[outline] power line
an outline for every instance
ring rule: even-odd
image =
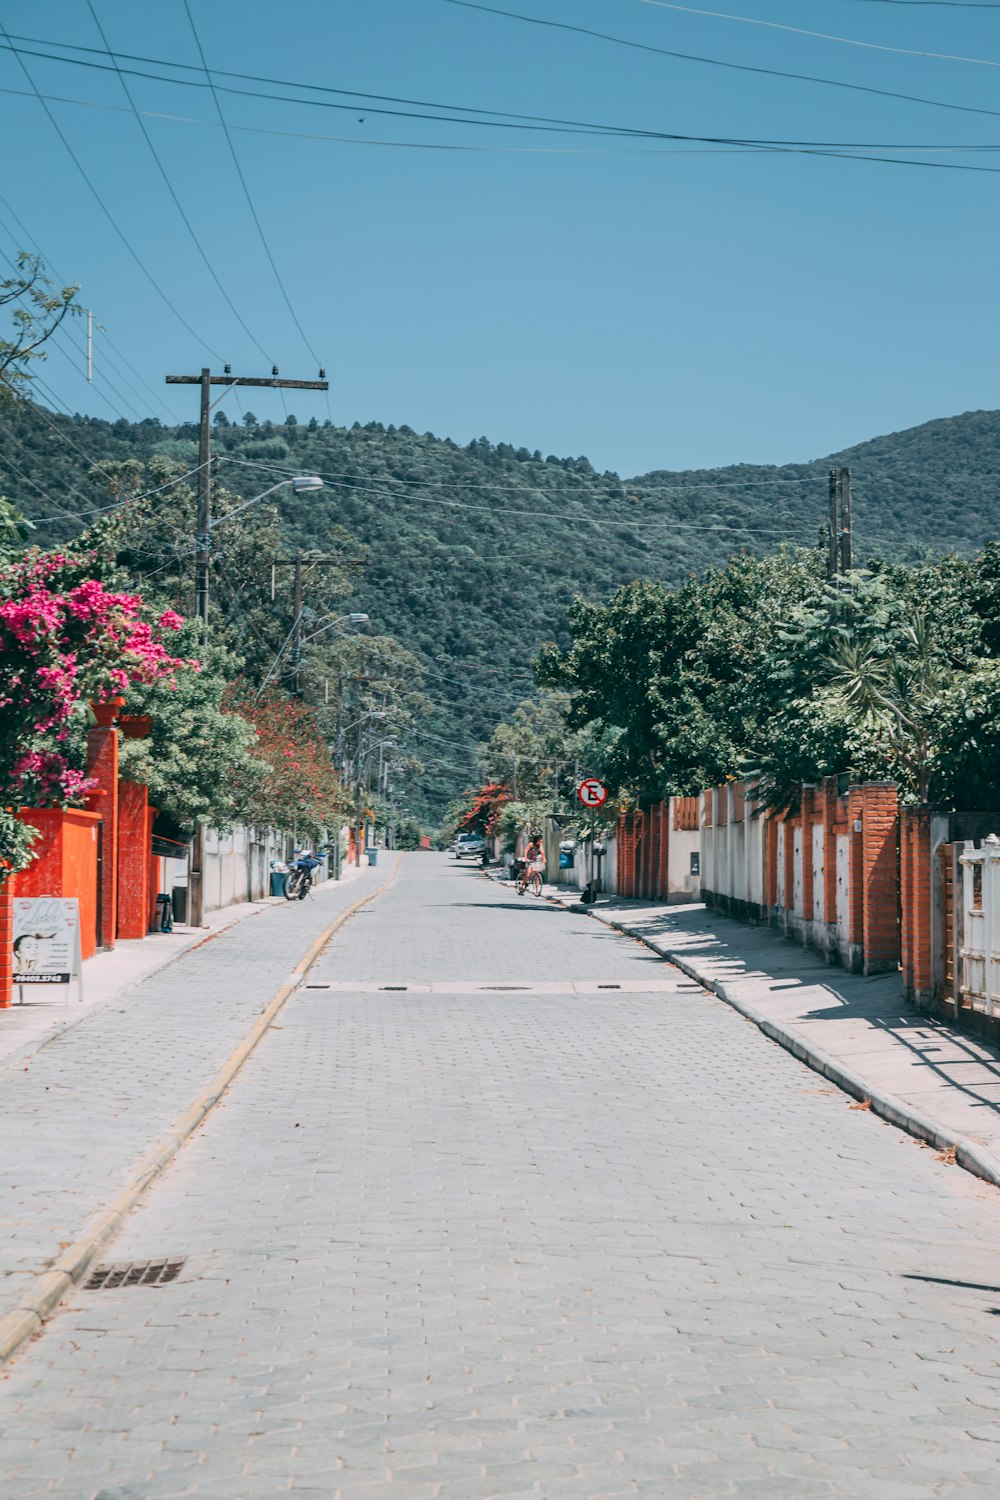
[[[113,63],[124,93],[144,139],[173,202],[201,259],[230,310],[254,345],[269,363],[273,363],[273,359],[258,341],[235,305],[215,269],[176,192],[160,156],[155,146],[109,43],[94,6],[93,0],[87,0],[87,4],[106,51]]]
[[[679,140],[692,140],[695,145],[641,148],[621,147],[538,147],[419,141],[333,135],[320,132],[282,130],[271,127],[233,124],[229,130],[259,134],[285,139],[316,141],[364,147],[378,147],[451,153],[582,156],[613,155],[656,155],[773,154],[777,146],[748,139],[729,145],[712,145],[713,138],[675,136]],[[966,143],[944,145],[895,143],[879,145],[875,143],[785,142],[790,152],[793,144],[824,151],[836,148],[846,153],[866,152],[879,149],[928,153],[974,153],[999,151],[999,145]],[[103,102],[47,93],[41,96],[47,100],[105,112],[132,113],[127,108]],[[186,115],[143,110],[142,117],[175,123],[217,128],[219,122]],[[644,139],[673,138],[651,132],[609,129],[564,132],[587,135],[608,135],[616,139]],[[1,87],[0,93],[16,97],[36,97],[30,91]],[[75,59],[52,57],[56,61],[71,62]],[[284,99],[286,103],[309,102]],[[158,81],[185,82],[162,79]]]
[[[89,189],[108,221],[138,267],[169,309],[177,318],[193,338],[217,358],[221,358],[196,332],[159,284],[124,233],[88,174],[41,93],[19,51],[11,45],[9,50],[13,51],[35,96]],[[11,41],[6,29],[0,20],[0,32]]]
[[[820,32],[769,20],[724,13],[678,3],[678,0],[640,0],[641,3],[673,11],[767,28],[830,42],[834,42],[863,49],[927,59],[942,60],[996,68],[1000,68],[1000,62],[965,56],[905,48]]]
[[[262,246],[285,304],[305,347],[318,367],[322,363],[314,350],[296,313],[267,240],[244,174],[216,91],[216,87],[208,67],[188,1],[182,0],[200,60],[239,180]]]
[[[444,0],[445,3],[534,25],[577,33],[625,47],[709,66],[837,88],[966,113],[997,115],[1000,111],[948,102],[810,74],[729,61],[704,55],[688,53],[631,40],[577,25],[506,10],[480,3],[476,0]]]
[[[826,148],[901,149],[890,143],[859,143],[776,140],[755,137],[703,136],[489,109],[478,106],[457,105],[349,90],[214,69],[214,77],[231,77],[363,101],[366,112],[394,117],[424,119],[447,124],[465,123],[482,127],[532,129],[546,133],[603,135],[792,149],[797,147]],[[552,21],[465,0],[443,0],[447,3],[536,25],[571,31],[642,51],[742,71],[760,73],[843,88],[961,112],[1000,117],[1000,110],[963,105],[805,74],[790,73],[674,51],[561,22]],[[359,104],[338,104],[326,99],[299,98],[169,76],[127,68],[120,70],[130,75],[187,87],[209,88],[232,95],[355,113]],[[14,40],[104,55],[103,50],[8,33],[9,50],[54,61],[105,72],[116,71],[112,66],[78,58],[14,47]],[[197,71],[192,65],[118,52],[117,57],[181,71]],[[385,103],[408,104],[421,109],[451,111],[447,116],[380,107]]]

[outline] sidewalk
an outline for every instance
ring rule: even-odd
[[[83,1001],[77,998],[76,984],[55,991],[40,986],[25,988],[23,1004],[16,986],[13,1006],[0,1012],[0,1074],[7,1066],[22,1064],[40,1046],[79,1022],[94,1011],[134,989],[137,984],[163,969],[184,953],[213,939],[220,933],[272,907],[285,904],[281,896],[227,906],[208,915],[202,928],[176,924],[172,933],[153,933],[140,940],[119,940],[113,950],[99,952],[83,963]],[[344,864],[340,884],[355,879],[366,868]],[[318,892],[337,883],[330,881],[314,888]]]
[[[195,933],[193,946],[159,964],[158,971],[138,980],[129,969],[136,959],[125,954],[109,983],[109,995],[95,1002],[79,1021],[64,1022],[0,1066],[0,1136],[6,1144],[0,1164],[0,1323],[28,1295],[41,1273],[113,1203],[146,1155],[175,1129],[239,1047],[281,988],[297,982],[292,972],[337,916],[390,880],[396,866],[364,868],[350,880],[325,884],[304,902],[277,902],[254,908],[254,917],[208,935]]]
[[[781,937],[771,929],[746,925],[712,912],[700,904],[667,907],[609,897],[593,908],[579,905],[579,891],[547,885],[545,896],[641,940],[740,1012],[774,1040],[890,1122],[951,1155],[962,1166],[1000,1187],[1000,1051],[979,1039],[921,1014],[901,998],[898,972],[865,978],[825,964],[820,956]]]

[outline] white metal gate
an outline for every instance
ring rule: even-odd
[[[991,833],[978,851],[972,843],[966,843],[960,861],[962,872],[960,944],[961,977],[959,987],[962,1002],[993,1016],[1000,1001],[1000,839]]]

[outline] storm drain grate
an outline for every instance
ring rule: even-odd
[[[154,1260],[101,1264],[96,1267],[85,1284],[85,1290],[109,1290],[124,1286],[150,1285],[164,1285],[176,1279],[185,1264],[185,1257]]]
[[[315,990],[327,990],[331,987],[329,983],[312,983],[304,985],[306,989]]]
[[[507,985],[499,984],[497,985],[490,985],[482,986],[482,989],[488,991],[527,991],[531,986],[517,985]]]
[[[620,990],[621,986],[617,983],[599,983],[597,988],[603,990]]]
[[[387,985],[379,987],[384,991],[401,992],[406,992],[408,989],[408,985]]]

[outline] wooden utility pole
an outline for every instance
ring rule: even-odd
[[[273,367],[270,377],[235,377],[227,365],[223,374],[213,376],[209,368],[202,368],[199,375],[169,375],[165,377],[167,384],[196,385],[200,387],[199,446],[199,481],[195,547],[196,612],[202,621],[203,638],[207,638],[209,609],[209,579],[212,523],[211,504],[211,432],[210,421],[212,385],[291,389],[328,390],[328,382],[324,379],[313,381],[286,380],[278,377],[277,367]],[[203,823],[197,822],[189,853],[188,923],[202,927],[204,918],[204,869],[205,831]]]
[[[835,578],[838,571],[839,547],[839,494],[838,473],[836,469],[831,468],[829,472],[829,505],[827,578],[831,583]]]
[[[851,485],[851,469],[847,466],[829,470],[829,523],[827,577],[831,581],[850,572],[853,567],[853,531]]]
[[[343,566],[343,558],[333,557],[304,558],[299,555],[292,559],[273,559],[272,564],[272,599],[274,595],[273,581],[277,567],[293,567],[293,612],[291,661],[293,674],[293,689],[295,696],[301,699],[304,695],[302,680],[303,610],[303,563],[306,567],[306,576],[313,567],[324,566]]]
[[[840,494],[840,519],[841,523],[840,542],[840,572],[845,575],[853,569],[853,536],[851,482],[851,469],[845,466],[839,470]]]

